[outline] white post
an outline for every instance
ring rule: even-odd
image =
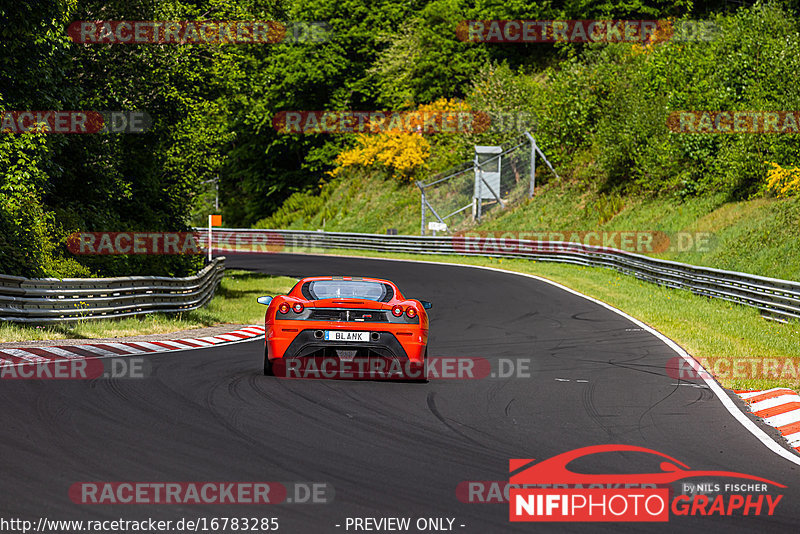
[[[482,214],[482,192],[483,172],[481,167],[477,160],[477,155],[476,158],[478,186],[478,190],[477,197],[478,195],[477,204],[477,219],[480,223]]]
[[[208,215],[208,261],[211,262],[212,260],[212,215]]]
[[[419,235],[425,236],[426,211],[426,207],[425,190],[420,186],[421,194],[421,234]]]
[[[533,198],[535,189],[535,180],[536,158],[536,153],[538,149],[535,139],[528,131],[524,134],[529,138],[531,145],[531,166],[530,175],[529,194],[529,198]]]

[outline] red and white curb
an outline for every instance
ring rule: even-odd
[[[53,361],[89,358],[100,358],[132,355],[148,353],[154,353],[203,348],[227,343],[253,339],[264,335],[265,331],[264,327],[258,326],[249,326],[241,329],[214,336],[157,341],[115,342],[95,343],[76,345],[53,346],[5,349],[0,349],[0,366],[17,365]]]
[[[742,398],[749,406],[753,414],[762,418],[765,422],[779,431],[794,449],[800,452],[800,395],[792,390],[784,388],[775,388],[763,391],[737,392],[738,396]]]

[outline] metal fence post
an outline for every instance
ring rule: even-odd
[[[477,205],[477,214],[476,218],[480,223],[482,212],[482,189],[483,175],[482,170],[478,161],[477,154],[475,158],[476,177],[478,178]]]
[[[423,236],[425,235],[425,224],[426,206],[425,189],[420,181],[414,181],[419,188],[421,192],[421,226],[420,235]]]
[[[533,198],[535,189],[535,179],[536,157],[537,148],[535,139],[531,136],[529,132],[525,132],[525,134],[529,139],[531,143],[531,164],[530,179],[529,198]]]
[[[422,192],[421,197],[421,235],[425,236],[425,227],[426,217],[425,219],[426,211],[426,205],[425,192],[423,188]]]
[[[545,155],[538,146],[532,136],[526,131],[526,135],[533,141],[533,147],[557,179],[561,179],[557,173]]]
[[[522,137],[516,139],[516,144],[505,150],[500,147],[476,147],[476,152],[471,168],[467,161],[451,174],[441,173],[433,176],[427,182],[419,180],[414,181],[420,190],[421,197],[420,228],[420,236],[428,235],[428,210],[439,223],[445,224],[458,214],[471,209],[471,216],[474,221],[482,220],[483,210],[483,189],[488,188],[491,195],[488,199],[494,198],[502,208],[507,207],[505,203],[524,199],[525,195],[524,183],[517,171],[517,160],[524,157],[524,148],[526,143],[533,146],[532,153],[532,170],[528,194],[532,195],[534,186],[536,157],[541,157],[549,165],[546,159],[536,143],[529,139]],[[511,165],[515,174],[515,185],[507,192],[509,200],[504,200],[501,196],[503,176],[498,177],[499,183],[494,185],[494,176],[502,174],[502,165],[498,162],[496,174],[483,169],[487,162],[480,163],[478,148],[485,149],[499,148],[500,152],[481,150],[480,155],[491,154],[495,155],[490,161],[502,160],[506,155],[511,155]],[[437,188],[450,180],[467,180],[471,171],[473,180],[477,180],[468,194],[459,181],[449,182],[443,191]],[[437,211],[440,202],[443,208],[441,215]],[[428,198],[428,189],[431,189],[431,199]],[[460,205],[462,197],[465,203]],[[457,226],[459,222],[452,225]],[[489,206],[493,206],[493,201]]]

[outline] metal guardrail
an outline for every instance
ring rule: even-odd
[[[268,232],[283,239],[283,250],[302,249],[344,249],[417,254],[449,255],[514,258],[610,268],[662,286],[689,290],[693,293],[757,308],[767,318],[783,321],[800,319],[800,282],[783,280],[668,261],[610,248],[598,247],[577,243],[510,240],[488,252],[471,250],[469,238],[454,236],[420,236],[322,232],[308,231],[234,229],[238,232]],[[236,253],[227,248],[226,253]]]
[[[28,324],[43,324],[94,319],[118,318],[157,312],[177,312],[193,310],[204,306],[213,296],[223,276],[225,268],[225,257],[217,257],[194,276],[179,278],[139,276],[112,278],[49,279],[30,279],[13,276],[0,275],[0,320]]]

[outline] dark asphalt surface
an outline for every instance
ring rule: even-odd
[[[281,532],[345,532],[346,517],[455,517],[455,532],[594,532],[598,531],[777,532],[800,530],[800,479],[797,466],[772,453],[734,419],[708,389],[677,383],[665,373],[665,363],[676,355],[657,338],[597,304],[537,280],[464,267],[347,258],[279,254],[229,258],[227,266],[298,277],[319,274],[386,277],[396,282],[407,297],[432,300],[429,355],[530,360],[530,376],[473,380],[440,380],[425,384],[358,381],[284,380],[262,376],[263,340],[192,351],[151,355],[153,374],[150,378],[82,381],[3,381],[0,385],[2,416],[0,514],[3,518],[102,519],[229,517],[279,517]],[[507,481],[509,458],[545,459],[579,447],[613,443],[643,446],[668,454],[696,469],[740,471],[788,485],[773,517],[672,517],[668,523],[509,524],[507,504],[460,503],[455,491],[460,481]],[[324,481],[336,488],[331,504],[250,506],[76,505],[67,496],[70,485],[78,481]],[[644,455],[601,455],[583,466],[587,472],[654,472],[659,465]]]

